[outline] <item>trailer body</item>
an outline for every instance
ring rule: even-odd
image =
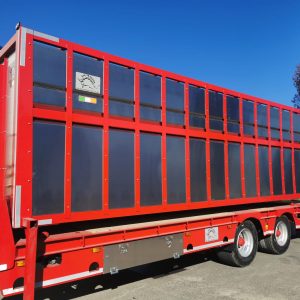
[[[290,203],[300,197],[300,111],[296,109],[131,61],[26,28],[20,27],[10,41],[0,51],[1,133],[0,168],[0,217],[2,229],[0,233],[0,289],[5,296],[25,291],[29,300],[35,287],[49,286],[104,273],[114,273],[121,269],[154,261],[233,243],[238,224],[248,219],[254,219],[262,236],[272,235],[277,218],[286,215],[295,228],[299,228],[299,205]],[[109,226],[99,225],[99,220],[111,222]],[[158,252],[145,251],[152,245]],[[137,258],[133,253],[145,253]],[[219,212],[226,207],[226,212]]]

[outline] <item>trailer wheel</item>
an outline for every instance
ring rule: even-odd
[[[240,267],[244,267],[250,265],[254,259],[256,255],[258,247],[258,236],[257,231],[254,225],[251,221],[246,221],[239,225],[236,231],[234,243],[225,247],[221,249],[217,252],[217,256],[222,263],[233,266]]]
[[[282,217],[277,218],[274,231],[271,235],[259,241],[259,250],[266,253],[275,254],[279,255],[284,253],[285,252],[286,252],[289,247],[291,238],[291,228],[290,223],[287,217],[286,216],[282,216]]]

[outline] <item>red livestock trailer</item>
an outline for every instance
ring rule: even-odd
[[[46,287],[106,273],[114,274],[121,269],[217,247],[220,259],[232,265],[245,266],[251,263],[258,249],[276,254],[284,253],[289,246],[292,229],[300,228],[300,206],[297,200],[300,194],[300,110],[223,88],[118,57],[20,26],[13,37],[0,51],[0,123],[0,291],[5,296],[24,292],[24,299],[33,299],[35,287]]]

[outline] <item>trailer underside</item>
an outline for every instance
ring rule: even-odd
[[[36,220],[28,220],[25,231],[26,236],[17,240],[16,245],[16,254],[13,268],[0,272],[0,288],[3,296],[8,296],[24,292],[24,299],[34,299],[34,288],[48,287],[98,275],[108,273],[114,274],[123,269],[170,258],[176,259],[183,255],[208,249],[221,247],[235,242],[235,235],[237,227],[246,220],[251,220],[255,225],[260,238],[274,233],[276,219],[283,215],[288,217],[295,229],[300,229],[300,203],[288,203],[284,205],[280,203],[267,206],[236,208],[236,210],[214,213],[209,213],[198,215],[194,212],[189,216],[185,212],[185,216],[169,218],[158,216],[152,220],[121,220],[115,225],[97,227],[95,223],[83,226],[84,230],[74,231],[71,227],[65,226],[65,232],[60,227],[57,231],[51,227],[38,227]]]

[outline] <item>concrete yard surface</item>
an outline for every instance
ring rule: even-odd
[[[129,300],[148,300],[170,299],[175,300],[206,299],[210,300],[217,299],[240,299],[244,300],[251,299],[281,299],[300,299],[300,234],[298,231],[298,238],[292,240],[289,250],[281,256],[266,254],[258,252],[254,262],[247,268],[235,268],[218,263],[214,258],[213,252],[209,251],[204,253],[189,255],[180,259],[161,262],[122,271],[118,274],[100,276],[70,284],[62,285],[46,289],[37,293],[37,299],[47,299],[52,300],[69,299],[92,300],[112,300],[116,299]],[[20,299],[18,296],[10,299]]]

